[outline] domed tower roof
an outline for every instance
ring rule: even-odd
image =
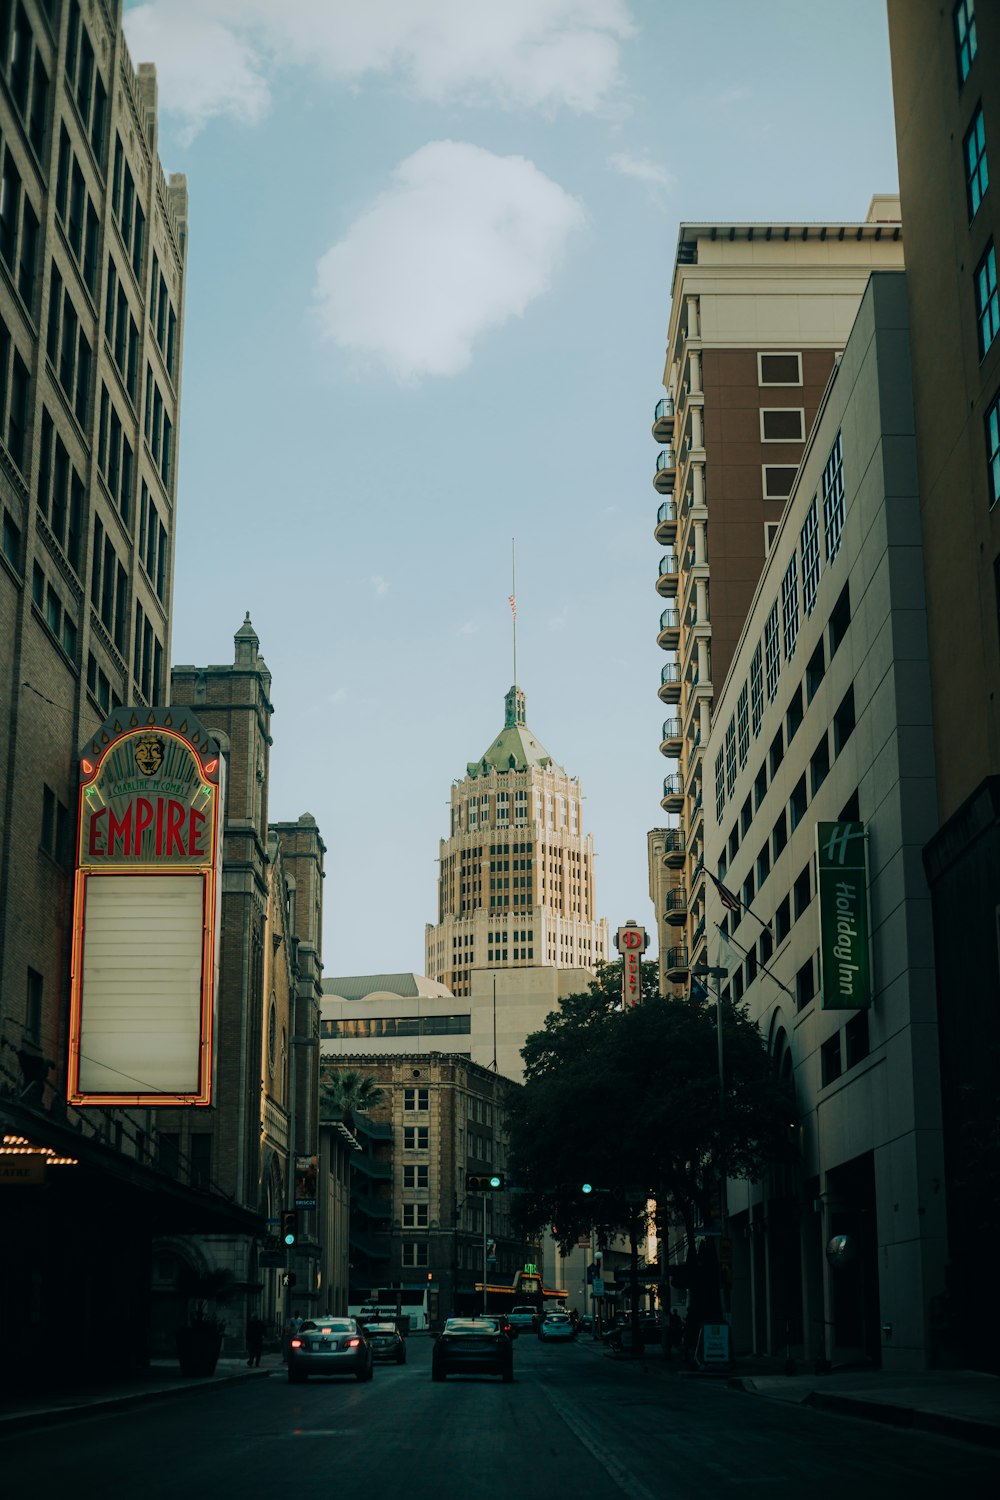
[[[564,768],[554,762],[546,750],[537,740],[526,724],[525,709],[525,694],[515,683],[505,696],[505,726],[478,762],[468,763],[467,770],[469,777],[485,776],[492,772],[522,771],[532,768],[542,770],[551,769],[566,775]]]

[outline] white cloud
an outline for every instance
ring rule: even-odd
[[[338,82],[355,83],[369,75],[382,75],[416,97],[430,102],[592,112],[603,107],[617,87],[619,43],[634,33],[626,0],[351,0],[177,0],[150,0],[125,12],[125,32],[134,61],[156,60],[163,108],[184,118],[192,135],[215,116],[230,115],[245,124],[257,121],[269,104],[268,76],[286,66],[311,67]]]
[[[376,597],[381,598],[385,596],[390,586],[386,579],[380,575],[373,575],[370,579],[371,584]]]
[[[396,167],[391,186],[376,198],[318,263],[315,298],[321,336],[348,351],[381,363],[400,382],[428,375],[453,375],[468,367],[475,338],[523,314],[529,303],[546,290],[572,233],[585,223],[583,206],[522,156],[501,157],[471,144],[442,140],[427,144]]]
[[[475,619],[470,619],[461,625],[455,634],[462,635],[471,635],[479,632],[481,628],[479,621]]]
[[[669,189],[674,185],[675,179],[667,169],[651,160],[646,156],[638,156],[625,152],[613,154],[609,159],[609,163],[614,170],[622,175],[636,179],[656,188]]]

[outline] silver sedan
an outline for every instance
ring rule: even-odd
[[[354,1318],[327,1318],[304,1321],[290,1341],[288,1363],[288,1379],[291,1384],[305,1382],[310,1375],[354,1375],[358,1381],[371,1380],[373,1373],[373,1358],[371,1345],[362,1326]]]

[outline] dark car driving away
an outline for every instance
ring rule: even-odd
[[[288,1360],[288,1380],[292,1383],[303,1383],[311,1375],[354,1375],[358,1381],[371,1380],[373,1372],[372,1349],[364,1330],[354,1318],[335,1317],[304,1321],[290,1342]]]
[[[377,1360],[384,1360],[401,1364],[406,1363],[406,1346],[394,1322],[374,1322],[367,1324],[365,1330],[372,1347],[373,1356]]]
[[[435,1343],[432,1358],[432,1380],[443,1381],[449,1374],[469,1374],[490,1373],[500,1375],[505,1383],[513,1382],[513,1353],[511,1341],[498,1327],[494,1317],[477,1318],[455,1318],[447,1320]]]

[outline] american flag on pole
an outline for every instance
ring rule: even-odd
[[[508,601],[512,611],[513,618],[516,619],[517,608],[516,603],[516,596],[513,594],[508,597]]]
[[[724,907],[731,912],[738,913],[742,912],[742,904],[738,896],[734,894],[713,874],[709,871],[708,873],[717,890]]]

